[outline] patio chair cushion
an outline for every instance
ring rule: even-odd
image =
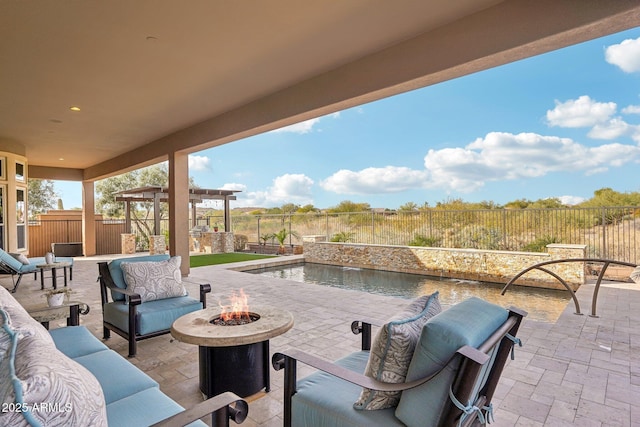
[[[459,348],[465,345],[477,347],[496,331],[508,318],[508,310],[478,298],[473,297],[455,305],[430,319],[426,322],[409,367],[406,380],[410,381],[433,374],[446,365],[442,371],[427,383],[403,392],[395,413],[397,417],[409,427],[429,425],[437,425],[447,404],[449,397],[449,390],[460,363],[459,357],[446,364]]]
[[[324,372],[318,371],[297,382],[297,390],[292,399],[292,415],[293,425],[297,425],[296,422],[306,426],[343,427],[369,427],[373,425],[382,425],[386,427],[403,426],[395,417],[393,408],[383,409],[375,411],[365,411],[355,410],[352,403],[361,391],[361,387]],[[363,373],[369,357],[369,351],[359,351],[352,354],[335,362],[336,364],[358,373]]]
[[[167,260],[163,261],[153,261],[129,263],[125,262],[121,263],[121,268],[123,272],[125,281],[127,285],[127,289],[139,294],[143,303],[149,301],[157,300],[182,296],[186,295],[186,290],[182,282],[182,277],[180,269],[181,260],[181,256],[174,256]]]
[[[136,262],[159,261],[165,261],[171,257],[167,254],[162,254],[160,255],[153,255],[136,257],[115,259],[108,263],[108,267],[110,275],[115,285],[119,288],[126,290],[127,286],[121,266],[123,262],[131,263]],[[124,301],[125,297],[123,294],[112,292],[112,299],[115,301]]]
[[[200,301],[188,296],[179,297],[150,301],[137,306],[137,321],[138,329],[134,334],[144,335],[151,333],[165,330],[169,330],[174,321],[179,317],[194,311],[202,309],[203,305]],[[129,306],[122,301],[118,301],[105,304],[103,308],[103,313],[104,319],[108,319],[109,323],[128,333],[128,327]]]
[[[7,252],[1,249],[0,250],[0,260],[2,263],[7,265],[8,267],[16,272],[20,272],[23,268],[24,264],[12,256]]]
[[[0,425],[22,426],[29,425],[65,426],[76,425],[107,426],[106,406],[102,390],[96,378],[82,366],[65,356],[49,343],[41,341],[38,337],[30,336],[24,337],[13,331],[6,322],[2,327],[4,331],[12,336],[12,344],[5,356],[0,361],[0,402],[5,403],[15,403],[17,408],[30,407],[30,411],[0,411]]]
[[[20,253],[9,253],[9,254],[24,265],[26,265],[30,264],[29,260],[24,254]]]
[[[421,296],[381,327],[374,340],[364,374],[378,380],[389,383],[400,383],[404,382],[417,343],[424,325],[428,319],[441,312],[441,307],[438,296],[438,291],[433,294]],[[400,392],[391,392],[375,391],[367,388],[363,388],[359,398],[354,404],[354,408],[364,410],[378,410],[397,406],[400,396]]]

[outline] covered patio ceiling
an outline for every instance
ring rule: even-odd
[[[366,0],[320,1],[275,0],[261,1],[170,0],[56,1],[1,1],[0,7],[0,148],[22,151],[29,161],[29,177],[93,181],[167,159],[173,153],[191,153],[297,122],[627,29],[640,25],[640,2],[628,0]]]
[[[274,0],[252,1],[190,0],[99,0],[65,1],[27,0],[0,2],[0,150],[27,158],[29,178],[83,181],[83,253],[95,254],[95,231],[92,219],[95,202],[94,181],[163,161],[168,161],[170,250],[172,254],[188,257],[188,154],[379,99],[628,29],[640,25],[640,0],[359,0],[325,1]],[[184,276],[189,274],[189,264],[180,266]],[[17,237],[9,235],[10,245]]]

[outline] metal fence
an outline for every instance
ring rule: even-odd
[[[432,210],[413,212],[314,213],[283,215],[233,215],[231,223],[233,233],[245,235],[250,243],[274,243],[273,234],[285,228],[289,233],[286,244],[301,244],[303,235],[321,235],[330,240],[372,244],[406,245],[515,251],[543,251],[547,243],[586,244],[588,257],[612,259],[640,264],[640,207],[602,207],[604,208],[496,210]],[[53,242],[79,241],[81,237],[81,221],[42,221],[30,223],[29,232],[30,252],[35,256]],[[120,253],[120,234],[124,232],[124,220],[103,220],[96,224],[97,252],[101,254]],[[132,232],[136,234],[138,250],[148,250],[148,224],[138,224],[132,221]],[[197,219],[197,224],[211,226],[224,223],[222,216]],[[168,220],[161,222],[161,234],[168,234]]]

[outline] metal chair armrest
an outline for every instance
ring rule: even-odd
[[[232,419],[235,423],[240,424],[246,419],[248,412],[248,403],[232,392],[224,392],[194,406],[157,423],[154,424],[150,427],[182,427],[203,417],[210,414],[215,418],[217,426],[229,426],[228,420]]]
[[[448,364],[451,359],[445,363],[441,369],[430,375],[413,381],[401,383],[386,383],[358,373],[313,355],[300,350],[289,350],[285,353],[275,353],[272,359],[272,365],[276,371],[286,368],[287,364],[291,365],[291,362],[299,361],[310,366],[357,385],[374,390],[389,392],[396,391],[401,391],[416,387],[428,381],[437,375]],[[470,346],[465,346],[460,348],[452,358],[459,354],[481,365],[487,363],[490,359],[488,355]]]
[[[107,288],[112,291],[125,295],[129,300],[129,304],[136,305],[142,304],[141,303],[141,299],[140,295],[127,289],[120,288],[114,285],[106,285]]]

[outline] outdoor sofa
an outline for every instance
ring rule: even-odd
[[[228,425],[229,417],[240,423],[247,417],[248,404],[232,393],[223,393],[186,410],[162,392],[157,382],[114,351],[109,349],[83,326],[69,326],[48,331],[30,316],[4,287],[0,287],[0,405],[0,425],[16,427],[29,426],[93,426],[139,427],[153,425],[174,426],[178,425],[207,426],[199,419],[212,412],[218,425]]]

